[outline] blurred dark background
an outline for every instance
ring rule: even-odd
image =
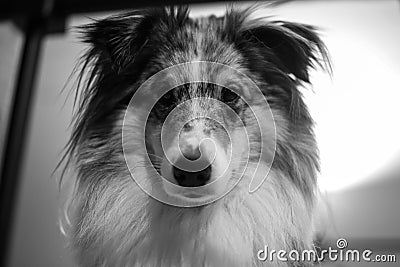
[[[346,238],[351,248],[370,249],[379,254],[396,254],[399,262],[400,256],[400,125],[400,89],[400,8],[399,1],[382,0],[354,1],[294,1],[266,10],[264,15],[272,15],[277,18],[317,25],[322,29],[322,37],[331,53],[334,65],[334,75],[331,79],[327,74],[313,73],[313,87],[303,91],[317,124],[316,132],[321,152],[322,169],[320,183],[322,193],[317,224],[323,246],[334,245],[338,237]],[[80,43],[72,27],[89,22],[89,18],[100,18],[125,8],[159,3],[152,1],[64,1],[47,2],[39,1],[6,1],[0,3],[0,151],[5,152],[7,145],[7,128],[12,118],[14,95],[18,86],[25,91],[32,85],[34,89],[32,95],[21,95],[31,100],[30,108],[26,109],[28,122],[21,135],[26,141],[15,161],[8,159],[14,167],[7,172],[16,175],[11,183],[16,192],[2,191],[2,202],[13,195],[10,212],[6,213],[2,203],[2,225],[11,218],[11,227],[7,228],[9,250],[3,250],[9,252],[7,266],[74,266],[72,256],[67,247],[67,243],[59,228],[58,219],[60,215],[60,193],[58,187],[58,174],[51,176],[70,132],[69,124],[72,117],[72,98],[67,96],[74,82],[66,83],[85,46]],[[25,85],[19,80],[21,55],[24,50],[27,33],[34,33],[35,26],[39,25],[42,42],[37,64],[32,72],[37,79]],[[223,14],[225,3],[203,3],[194,5],[192,15]],[[398,263],[337,263],[328,266],[398,266]],[[2,175],[2,188],[7,188]],[[28,102],[19,102],[26,107]],[[33,36],[32,43],[38,42]],[[20,136],[15,132],[14,137]]]

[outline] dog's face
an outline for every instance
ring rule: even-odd
[[[124,254],[143,252],[153,242],[144,240],[156,240],[156,234],[174,222],[167,239],[179,244],[169,257],[171,265],[182,262],[184,246],[191,246],[185,238],[177,237],[177,233],[189,235],[206,243],[210,235],[216,234],[216,220],[228,220],[220,215],[226,212],[234,223],[226,223],[236,230],[224,237],[228,241],[234,238],[255,250],[255,243],[270,242],[280,247],[305,246],[310,243],[311,233],[309,217],[313,206],[318,166],[318,156],[312,129],[313,123],[297,87],[308,81],[308,69],[316,64],[327,64],[327,55],[323,44],[312,27],[295,23],[275,22],[251,18],[252,9],[229,10],[224,17],[188,18],[188,8],[178,8],[135,11],[130,14],[108,18],[83,27],[85,39],[91,46],[84,59],[83,75],[89,70],[90,74],[84,90],[68,152],[75,158],[78,166],[78,219],[74,235],[76,245],[92,251],[100,262],[104,261],[88,240],[109,240],[94,242],[103,249],[112,247],[115,238],[125,238]],[[164,204],[149,204],[152,200],[136,189],[131,180],[132,171],[144,162],[146,166],[139,172],[139,180],[154,181],[155,173],[162,178],[162,183],[149,182],[151,188],[158,187],[168,196],[185,200],[212,199],[215,203],[197,208],[202,211],[179,210]],[[271,169],[270,177],[253,196],[248,191],[248,182],[245,186],[237,179],[244,177],[249,183],[248,163],[261,163],[261,169]],[[168,248],[159,244],[138,263],[151,262],[150,257],[163,257]],[[132,212],[141,217],[145,226],[136,225],[136,221],[125,217]],[[124,216],[124,224],[113,222],[112,216]],[[208,248],[204,248],[201,263],[208,262]],[[99,239],[97,230],[100,226],[109,230]],[[196,216],[203,217],[192,226],[186,224]],[[261,233],[254,233],[256,225],[267,232],[264,238]],[[248,231],[257,238],[250,240],[240,231]],[[113,255],[115,262],[126,263],[121,255]],[[224,199],[218,200],[236,185],[238,186]],[[138,94],[143,96],[139,102],[131,100]],[[224,250],[228,248],[218,248],[219,241],[211,247]],[[287,218],[277,215],[281,212],[291,217]],[[237,217],[232,219],[233,210],[237,210]],[[270,225],[260,226],[264,219]],[[150,166],[155,171],[150,175],[148,170]],[[195,192],[187,188],[201,188]],[[178,224],[174,216],[181,218]],[[106,219],[99,218],[106,213]],[[304,240],[297,239],[304,234]],[[84,261],[91,262],[83,255]],[[287,236],[281,240],[277,236]]]
[[[243,175],[249,162],[257,163],[261,158],[262,137],[267,140],[265,146],[269,145],[270,153],[270,160],[264,159],[265,163],[272,163],[272,158],[275,141],[275,127],[271,113],[263,96],[258,90],[252,94],[246,91],[259,89],[254,85],[248,85],[243,78],[242,82],[228,66],[211,62],[192,62],[177,66],[179,75],[167,75],[176,82],[185,71],[190,73],[201,72],[205,77],[201,80],[224,80],[220,85],[209,82],[193,82],[174,87],[168,91],[155,101],[150,98],[146,101],[155,102],[146,121],[145,147],[140,150],[146,151],[149,156],[151,163],[162,177],[162,190],[171,197],[183,200],[181,204],[190,206],[208,203],[221,197],[231,189]],[[261,134],[259,125],[261,120],[268,130]],[[160,86],[151,86],[145,90],[154,90],[158,96]],[[167,203],[178,205],[180,203],[167,201]],[[230,90],[222,84],[229,84]],[[256,115],[265,117],[260,120]],[[162,82],[168,83],[168,79],[162,80]],[[129,129],[125,135],[130,136]],[[169,186],[171,183],[179,186]]]
[[[208,190],[201,190],[196,197],[196,192],[187,192],[194,197],[206,198],[210,195],[217,194],[226,187],[226,178],[232,175],[233,167],[228,165],[233,151],[232,147],[233,143],[244,150],[247,144],[243,140],[243,123],[240,119],[240,115],[245,116],[246,111],[244,102],[239,95],[229,89],[214,84],[200,83],[190,83],[173,89],[162,96],[151,111],[147,129],[148,135],[148,151],[156,156],[152,158],[154,166],[159,167],[160,175],[171,182],[184,187],[198,187],[213,184],[212,186],[208,186]],[[237,159],[241,156],[236,154]],[[173,195],[173,192],[166,192]]]

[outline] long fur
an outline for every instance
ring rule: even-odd
[[[79,85],[80,99],[74,119],[74,128],[63,159],[77,170],[74,192],[71,196],[71,224],[69,236],[79,264],[83,266],[259,266],[266,264],[257,260],[256,253],[266,245],[273,249],[298,250],[313,249],[313,211],[316,189],[316,175],[319,169],[317,148],[312,128],[313,123],[298,87],[309,81],[308,70],[318,65],[330,70],[327,52],[314,27],[295,23],[252,18],[254,8],[240,9],[229,8],[224,16],[195,19],[189,18],[187,6],[139,10],[107,18],[82,27],[83,40],[91,46],[83,58]],[[121,138],[123,118],[127,104],[139,86],[149,77],[158,71],[173,65],[194,60],[219,62],[241,70],[260,87],[274,114],[277,136],[275,158],[267,180],[255,193],[249,194],[247,184],[241,182],[225,197],[211,204],[195,208],[178,208],[161,203],[148,196],[132,181],[122,153]],[[310,266],[309,262],[278,262],[270,263],[274,266]],[[139,142],[145,137],[135,133],[135,122],[126,123],[134,130],[130,140]],[[144,155],[145,151],[136,151],[137,155]],[[146,177],[146,168],[142,168],[143,176]],[[140,114],[133,115],[140,119]]]

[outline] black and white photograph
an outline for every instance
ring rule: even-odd
[[[0,175],[1,267],[262,267],[384,267],[399,266],[400,257],[400,0],[277,0],[228,2],[201,0],[182,1],[70,0],[4,0],[0,5]]]

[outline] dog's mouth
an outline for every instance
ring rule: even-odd
[[[190,188],[178,186],[167,182],[163,184],[163,189],[165,193],[169,196],[169,198],[175,199],[183,203],[187,203],[189,205],[193,205],[200,206],[210,202],[220,197],[220,192],[216,191],[215,185],[210,186],[196,187],[198,188],[190,187]]]

